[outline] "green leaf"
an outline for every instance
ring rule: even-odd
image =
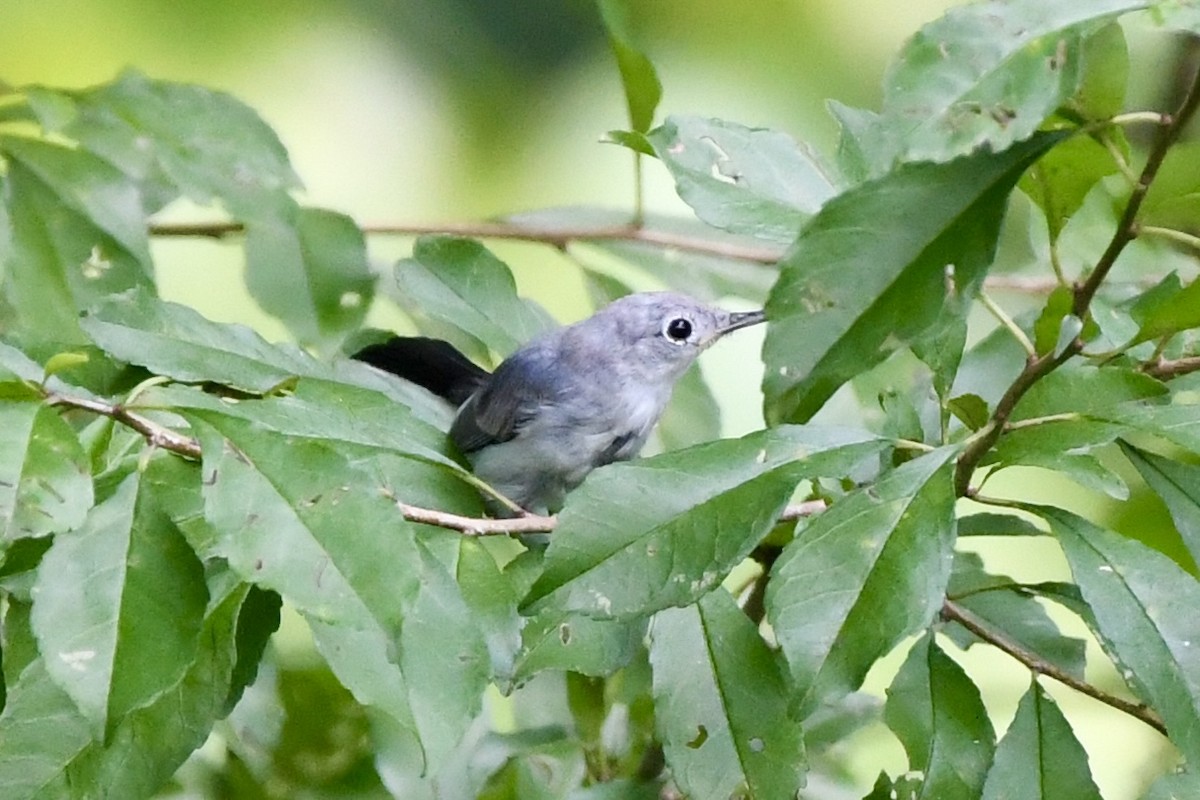
[[[955,536],[953,474],[955,449],[945,448],[918,457],[885,474],[876,484],[853,492],[810,521],[786,548],[772,569],[766,597],[767,614],[789,668],[803,711],[857,690],[872,664],[905,637],[927,626],[938,613],[950,574]]]
[[[961,517],[957,522],[959,536],[981,535],[986,536],[1007,536],[1020,535],[1042,536],[1045,532],[1029,521],[1015,515],[984,512]]]
[[[85,797],[147,797],[158,791],[189,755],[204,742],[216,720],[227,712],[232,665],[235,657],[235,631],[249,586],[233,583],[212,598],[198,641],[200,646],[184,675],[151,705],[131,712],[104,742],[91,739],[87,722],[67,695],[50,678],[42,659],[33,662],[22,674],[0,719],[0,746],[7,757],[0,760],[0,784],[6,789],[6,798]]]
[[[548,608],[615,617],[639,616],[668,607],[690,604],[720,583],[771,528],[799,480],[809,477],[846,474],[855,464],[884,447],[883,442],[855,432],[789,427],[755,433],[741,439],[718,441],[640,461],[610,465],[594,472],[568,498],[546,554],[545,568],[523,603],[535,612]]]
[[[1017,405],[1011,417],[1014,421],[1061,414],[1073,413],[1082,415],[1113,407],[1123,402],[1164,396],[1169,391],[1163,383],[1138,370],[1125,367],[1095,367],[1087,365],[1069,365],[1056,370],[1034,384]]]
[[[1045,133],[1000,154],[977,154],[944,164],[909,164],[878,180],[855,187],[829,201],[810,222],[782,263],[783,271],[767,302],[768,329],[764,349],[766,372],[764,380],[765,414],[771,422],[808,420],[840,385],[941,322],[958,296],[973,296],[991,263],[1010,190],[1022,171],[1061,137]],[[895,208],[922,208],[918,217],[895,215]],[[952,295],[947,297],[947,265],[953,265]]]
[[[17,539],[58,533],[79,526],[93,502],[93,488],[90,465],[76,434],[55,409],[35,398],[10,400],[2,397],[11,389],[14,394],[27,389],[23,384],[0,384],[0,552]]]
[[[13,247],[7,261],[6,297],[17,313],[18,324],[50,340],[74,343],[79,341],[77,313],[111,293],[137,286],[153,289],[154,281],[141,201],[135,187],[117,170],[89,153],[42,141],[0,136],[0,156],[7,160],[8,208]]]
[[[702,220],[717,228],[784,244],[793,242],[801,227],[839,188],[815,155],[783,133],[744,126],[717,119],[673,115],[646,137],[675,180],[678,194]]]
[[[879,143],[870,139],[877,130],[878,113],[872,111],[848,106],[830,98],[827,102],[827,108],[839,125],[840,133],[836,152],[837,164],[841,173],[851,186],[869,179],[873,170],[874,159],[878,155]]]
[[[552,325],[552,321],[532,303],[519,297],[509,268],[476,240],[444,236],[420,237],[414,245],[412,257],[397,263],[394,274],[399,287],[401,304],[421,322],[435,324],[428,332],[434,335],[445,334],[446,330],[466,335],[479,351],[479,345],[507,355]]]
[[[1063,548],[1076,583],[1093,612],[1105,649],[1119,659],[1125,680],[1162,716],[1173,744],[1189,759],[1200,758],[1200,660],[1195,657],[1195,647],[1200,646],[1200,622],[1193,610],[1200,606],[1200,585],[1171,560],[1140,543],[1126,538],[1059,508],[1030,506],[1028,510],[1045,517]]]
[[[988,773],[982,796],[983,800],[1051,800],[1101,800],[1101,796],[1091,776],[1087,754],[1076,738],[1068,722],[1053,700],[1035,680],[1021,700],[1012,723],[996,750],[994,764]]]
[[[208,419],[218,415],[250,422],[260,429],[294,439],[317,440],[347,449],[351,447],[390,452],[439,466],[466,480],[467,471],[447,454],[448,442],[444,433],[419,419],[406,407],[375,391],[315,378],[299,378],[289,394],[231,402],[202,391],[186,387],[154,387],[140,394],[138,405],[147,409],[166,408],[182,414]]]
[[[60,789],[59,796],[72,796],[59,782],[68,764],[89,746],[92,739],[88,723],[79,713],[71,699],[54,682],[46,670],[45,662],[39,658],[24,670],[16,684],[10,687],[6,706],[0,716],[0,745],[6,757],[0,760],[0,784],[4,785],[6,794],[14,800],[44,796],[49,786]]]
[[[179,188],[192,200],[203,205],[219,199],[239,219],[287,218],[295,207],[287,191],[300,186],[281,141],[255,111],[228,94],[195,85],[150,79],[134,70],[126,70],[113,82],[77,92],[52,92],[43,89],[30,94],[30,103],[46,128],[62,131],[139,181],[165,182]]]
[[[411,409],[419,418],[442,428],[448,428],[453,413],[445,403],[408,383],[382,373],[350,359],[329,364],[319,362],[300,349],[287,344],[272,345],[246,326],[210,322],[188,306],[160,301],[145,291],[133,291],[109,298],[81,320],[82,327],[97,345],[117,359],[145,367],[151,371],[184,382],[213,382],[254,393],[267,393],[295,376],[312,377],[353,384],[382,392]]]
[[[294,223],[276,220],[248,224],[246,235],[246,281],[252,295],[264,310],[282,320],[301,343],[319,343],[335,339],[358,327],[362,322],[374,293],[374,278],[367,261],[366,244],[362,233],[352,219],[342,214],[322,209],[304,208],[299,210]]]
[[[972,431],[978,431],[987,424],[991,416],[986,401],[974,393],[968,393],[949,399],[947,406],[951,413]]]
[[[645,133],[652,124],[655,110],[661,98],[662,86],[653,65],[637,46],[633,35],[629,4],[624,0],[598,0],[598,7],[620,72],[626,100],[631,128],[636,132]]]
[[[787,690],[776,660],[754,626],[724,589],[716,589],[689,607],[663,610],[655,616],[651,630],[650,658],[653,669],[656,725],[675,784],[690,798],[724,800],[744,783],[749,798],[792,798],[802,784],[803,749],[800,725],[787,714]]]
[[[1174,334],[1180,331],[1200,327],[1200,280],[1193,280],[1190,284],[1152,308],[1142,321],[1138,332],[1130,344],[1134,344]]]
[[[975,4],[953,8],[910,38],[885,75],[883,104],[879,124],[892,135],[899,148],[891,157],[904,161],[944,161],[984,148],[998,153],[1033,135],[1046,118],[1073,96],[1081,84],[1083,68],[1082,39],[1120,14],[1149,6],[1149,0],[1096,0],[1087,4],[1025,0],[1021,2]]]
[[[978,689],[962,669],[938,647],[928,634],[915,644],[888,691],[883,719],[900,740],[907,752],[910,769],[923,774],[924,778],[918,797],[933,800],[973,800],[978,798],[991,764],[996,740]]]
[[[1082,206],[1086,197],[1102,179],[1117,172],[1118,168],[1113,156],[1102,142],[1088,136],[1078,135],[1067,139],[1040,159],[1019,183],[1019,187],[1042,211],[1045,216],[1051,244],[1057,242],[1068,222]],[[1129,150],[1122,133],[1115,131],[1110,134],[1122,149]]]
[[[275,591],[308,620],[317,645],[335,673],[360,702],[388,714],[424,754],[426,768],[433,770],[462,734],[478,706],[487,677],[488,656],[485,643],[451,577],[396,509],[387,486],[426,480],[414,466],[355,458],[319,440],[297,440],[263,433],[255,423],[213,414],[193,420],[204,448],[205,516],[219,534],[215,549],[242,578]]]
[[[519,597],[511,579],[500,570],[492,554],[481,543],[466,538],[459,546],[456,577],[461,595],[481,628],[486,642],[491,664],[491,677],[502,686],[511,682],[514,676],[516,655],[521,648],[523,622],[517,611]]]
[[[607,676],[629,663],[642,647],[646,626],[645,619],[622,620],[597,618],[581,614],[564,614],[549,610],[527,620],[521,630],[522,648],[516,663],[515,679],[518,683],[540,672],[548,670],[567,670],[590,676]]]
[[[1200,560],[1200,467],[1175,461],[1135,447],[1122,440],[1118,440],[1123,452],[1152,490],[1162,498],[1188,550],[1196,560]]]
[[[139,473],[128,476],[111,497],[95,507],[77,530],[58,535],[42,561],[34,588],[33,627],[42,653],[50,655],[45,665],[53,680],[67,692],[87,720],[96,738],[109,734],[132,711],[150,704],[179,681],[195,656],[207,598],[202,565],[173,524],[142,487]]]

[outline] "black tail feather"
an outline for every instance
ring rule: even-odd
[[[397,337],[369,346],[353,354],[353,358],[417,384],[457,406],[461,404],[488,379],[489,373],[472,362],[456,348],[444,341],[423,337]]]

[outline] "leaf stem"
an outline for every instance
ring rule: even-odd
[[[1195,249],[1200,250],[1200,236],[1196,236],[1185,232],[1174,229],[1156,226],[1142,225],[1138,225],[1136,231],[1137,235],[1145,234],[1160,237]]]
[[[983,291],[979,291],[978,298],[981,303],[1020,344],[1029,357],[1036,357],[1037,353],[1034,344],[1010,316]]]
[[[991,627],[987,622],[953,600],[947,599],[943,602],[941,613],[943,619],[956,622],[981,639],[1009,655],[1035,673],[1043,675],[1139,720],[1166,737],[1168,731],[1161,717],[1152,709],[1143,704],[1129,701],[1106,692],[1092,684],[1077,678],[1036,654],[1011,638],[1004,632]]]

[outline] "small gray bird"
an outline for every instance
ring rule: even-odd
[[[764,321],[763,311],[726,312],[675,292],[637,293],[618,299],[581,322],[542,334],[509,357],[490,375],[444,341],[400,337],[360,350],[354,357],[416,383],[460,406],[449,436],[471,463],[476,475],[524,509],[542,514],[560,509],[566,493],[580,484],[595,467],[632,458],[639,452],[667,404],[674,385],[703,350],[727,333]]]

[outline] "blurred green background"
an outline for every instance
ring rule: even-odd
[[[153,77],[193,82],[228,91],[256,109],[281,137],[306,188],[305,202],[349,213],[361,224],[466,221],[550,206],[579,205],[631,208],[632,173],[628,151],[599,142],[605,131],[627,124],[619,82],[595,9],[585,0],[203,0],[0,0],[0,81],[78,87],[108,80],[130,65]],[[779,129],[829,154],[837,132],[823,105],[828,97],[853,106],[876,107],[885,63],[906,37],[954,3],[943,0],[701,0],[644,0],[633,9],[640,44],[657,66],[665,89],[660,113],[696,113]],[[284,327],[257,310],[240,282],[241,250],[235,244],[173,240],[155,242],[162,293],[217,320],[248,322],[275,340],[285,338]],[[1078,728],[1101,786],[1111,800],[1136,797],[1147,778],[1170,755],[1155,733],[1109,709],[1048,684]],[[566,322],[584,315],[590,308],[576,269],[549,247],[499,243],[494,248],[515,270],[520,288]],[[760,426],[756,337],[747,335],[706,354],[704,368],[726,412],[725,432],[731,436]],[[977,647],[961,660],[994,697],[997,726],[1006,726],[1029,677],[1006,657],[987,656]],[[1062,578],[1066,568],[1051,544],[1045,554],[1024,540],[1003,545],[1020,552],[990,552],[989,560],[1030,580]],[[903,769],[903,753],[890,735],[875,728],[846,743],[868,786],[881,763],[894,772]],[[664,170],[647,165],[647,210],[686,215]],[[1028,499],[1079,497],[1076,510],[1095,511],[1096,497],[1043,475],[1020,489]],[[376,237],[369,242],[373,261],[382,274],[412,244],[406,239]],[[213,209],[176,208],[173,219],[216,219]],[[369,321],[381,326],[403,326],[396,313],[377,309]],[[1109,688],[1120,680],[1102,669],[1091,678]],[[893,657],[875,670],[888,677],[900,660]]]

